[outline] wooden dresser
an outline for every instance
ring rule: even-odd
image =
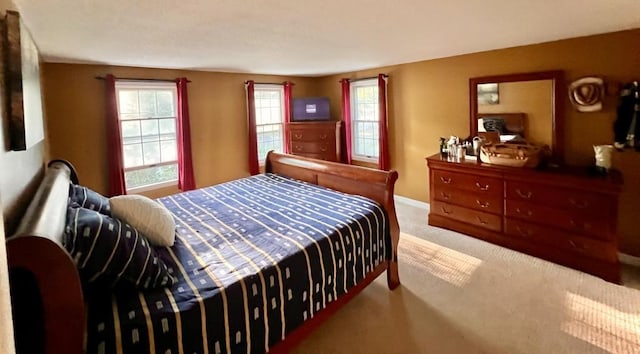
[[[290,149],[290,153],[296,155],[336,162],[341,162],[341,131],[342,121],[314,121],[312,122],[292,122],[288,124],[288,129]]]
[[[430,203],[429,224],[453,230],[595,275],[609,281],[619,283],[620,273],[617,251],[618,243],[616,228],[618,199],[623,179],[616,170],[605,177],[588,176],[585,168],[568,168],[541,170],[497,166],[468,160],[449,161],[438,154],[427,158],[430,181]]]

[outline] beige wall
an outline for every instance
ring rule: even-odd
[[[108,189],[107,160],[108,154],[105,127],[104,81],[94,78],[110,73],[118,77],[173,79],[184,76],[191,80],[188,88],[193,160],[195,177],[197,187],[203,187],[249,175],[247,157],[246,108],[244,82],[250,79],[260,82],[282,82],[287,80],[294,81],[293,96],[315,96],[319,93],[313,90],[312,79],[257,75],[118,67],[90,65],[45,64],[43,77],[49,138],[51,142],[50,151],[52,157],[68,159],[76,168],[82,183],[104,194]],[[145,194],[155,197],[172,193],[178,190],[166,189]]]
[[[469,134],[468,79],[474,77],[549,70],[563,70],[568,82],[584,76],[602,76],[609,82],[627,82],[637,78],[640,66],[640,56],[634,43],[640,43],[640,29],[479,53],[342,74],[323,78],[319,84],[320,90],[331,97],[331,103],[340,102],[339,78],[360,78],[374,76],[379,73],[389,74],[388,92],[391,166],[400,172],[396,192],[400,195],[423,201],[428,201],[428,175],[424,158],[438,152],[438,138],[454,134],[465,137]],[[594,159],[592,145],[613,143],[613,125],[618,96],[608,95],[605,99],[603,111],[593,113],[578,113],[571,107],[566,96],[560,97],[560,103],[565,114],[565,158],[568,163],[576,165],[590,165]],[[620,207],[619,230],[621,238],[621,250],[640,257],[640,229],[633,223],[640,205],[640,183],[640,153],[626,151],[615,155],[615,167],[621,169],[626,180]],[[332,104],[333,115],[340,116],[340,104]]]

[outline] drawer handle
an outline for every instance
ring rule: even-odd
[[[488,184],[483,186],[478,182],[475,183],[477,184],[475,184],[477,188],[478,188],[482,191],[487,191],[489,189],[489,185]]]
[[[521,215],[524,215],[528,217],[532,216],[533,212],[532,214],[531,210],[527,210],[526,212],[522,211],[520,208],[516,208],[516,212]]]
[[[572,248],[576,249],[580,251],[585,251],[586,249],[585,245],[575,243],[573,240],[569,240],[569,244],[573,247]]]
[[[479,223],[483,225],[487,225],[488,223],[489,222],[482,219],[478,216],[476,216],[477,219]]]
[[[321,134],[320,137],[321,140],[325,140],[327,138],[327,134]]]
[[[294,137],[297,139],[302,139],[302,136],[304,135],[300,134],[294,134]]]
[[[295,148],[296,151],[301,152],[303,151],[303,146],[296,145]]]
[[[441,195],[443,199],[448,200],[451,198],[451,195],[444,192],[441,192]]]
[[[584,201],[576,201],[575,199],[571,198],[569,200],[572,205],[578,208],[582,208],[581,209],[588,207],[590,205],[589,202],[582,200]]]
[[[452,213],[453,212],[448,210],[444,207],[441,207],[441,209],[444,213],[448,215]]]
[[[582,229],[587,230],[591,229],[592,227],[592,226],[589,222],[586,222],[582,223]],[[580,227],[576,221],[572,219],[570,219],[569,222],[572,227]]]
[[[491,205],[490,204],[489,202],[484,202],[477,199],[476,202],[481,208],[487,208]]]
[[[451,179],[450,177],[444,178],[446,177],[440,177],[441,182],[443,182],[445,184],[449,184],[451,183]]]
[[[327,150],[327,148],[323,146],[320,147],[321,152],[326,152]]]
[[[519,233],[523,236],[525,237],[529,237],[533,235],[533,231],[532,230],[527,228],[526,230],[522,229],[520,225],[516,225],[516,228]]]
[[[516,189],[516,193],[522,198],[529,199],[532,197],[532,192],[530,191],[526,192],[528,193],[523,193],[520,189]]]

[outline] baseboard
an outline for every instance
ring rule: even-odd
[[[618,255],[619,262],[629,265],[637,267],[640,267],[640,257],[638,257],[619,252]]]
[[[394,199],[397,201],[400,201],[406,204],[423,209],[429,210],[429,204],[424,202],[405,197],[397,195],[394,195]]]

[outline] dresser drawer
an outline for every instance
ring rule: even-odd
[[[506,216],[549,226],[556,227],[574,233],[601,239],[607,240],[611,238],[610,231],[609,219],[608,215],[590,215],[582,214],[574,210],[560,209],[555,208],[553,203],[547,203],[552,206],[540,205],[522,201],[507,199],[505,203],[505,212]]]
[[[302,153],[309,153],[330,154],[335,154],[335,145],[328,143],[303,142],[292,142],[291,148],[292,146],[291,152],[295,154]]]
[[[560,209],[564,209],[590,215],[598,214],[603,212],[607,213],[612,206],[612,199],[607,195],[579,190],[548,186],[540,184],[519,182],[507,180],[505,187],[506,198],[540,204],[552,205]]]
[[[332,143],[336,142],[335,141],[336,133],[335,129],[331,130],[329,129],[291,129],[290,132],[290,140],[294,142],[320,142],[324,141]]]
[[[501,216],[488,213],[443,202],[435,200],[431,203],[430,212],[446,217],[494,231],[501,232],[502,230],[502,218]]]
[[[438,185],[435,189],[434,198],[437,200],[491,213],[502,214],[503,210],[504,199],[500,196],[486,193],[472,193],[468,191],[459,189],[445,185]]]
[[[503,198],[503,183],[501,179],[497,178],[468,174],[459,173],[447,171],[435,170],[433,173],[434,181],[432,181],[437,189],[442,186],[455,188],[478,193],[499,198]]]
[[[505,223],[505,233],[514,238],[527,242],[541,243],[554,248],[563,250],[571,253],[611,262],[617,262],[617,249],[614,244],[610,242],[606,242],[584,237],[549,227],[535,224],[511,218],[506,218]]]

